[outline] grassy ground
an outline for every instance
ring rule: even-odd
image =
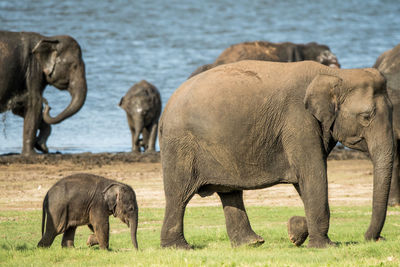
[[[130,241],[129,228],[117,219],[110,217],[111,226],[110,251],[100,251],[98,247],[88,248],[85,243],[90,232],[87,227],[79,227],[76,234],[75,249],[61,249],[61,235],[57,237],[51,249],[37,249],[36,245],[40,238],[41,211],[0,211],[0,266],[52,266],[56,264],[60,266],[97,266],[101,265],[132,266],[378,266],[400,266],[400,208],[389,208],[388,216],[382,234],[387,240],[380,242],[365,242],[362,236],[369,223],[371,211],[369,207],[332,207],[330,234],[331,240],[339,242],[338,247],[325,249],[306,249],[307,241],[300,249],[290,243],[287,235],[286,222],[292,215],[304,215],[302,208],[296,207],[249,207],[248,212],[253,229],[267,241],[261,246],[256,248],[249,247],[231,248],[226,231],[223,213],[221,207],[188,207],[185,218],[185,237],[196,249],[189,251],[162,249],[158,246],[163,215],[163,208],[144,208],[140,210],[138,237],[140,251],[134,251]]]

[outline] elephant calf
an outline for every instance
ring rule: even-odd
[[[161,111],[161,99],[160,94],[155,86],[144,80],[143,80],[131,87],[124,97],[121,98],[119,105],[122,108],[126,111],[128,123],[132,134],[132,151],[140,152],[142,146],[144,151],[155,151],[155,144],[157,136],[158,122]],[[142,133],[142,140],[138,139]]]
[[[57,235],[63,233],[62,243],[62,247],[74,247],[74,237],[77,226],[86,225],[95,233],[90,235],[87,242],[88,246],[99,244],[101,249],[108,249],[109,245],[109,215],[112,214],[130,227],[132,243],[137,250],[138,246],[136,237],[138,218],[138,207],[134,190],[128,185],[102,177],[90,174],[76,174],[61,179],[48,190],[43,202],[42,229],[42,237],[38,244],[38,247],[50,247]],[[46,215],[47,219],[45,224]]]

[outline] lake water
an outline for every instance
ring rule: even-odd
[[[131,151],[131,138],[124,111],[118,107],[119,100],[133,84],[145,78],[160,90],[164,106],[174,90],[199,66],[213,61],[229,45],[244,41],[265,40],[275,42],[291,41],[297,43],[317,42],[327,44],[337,56],[343,68],[370,67],[381,53],[400,43],[400,1],[339,0],[323,1],[286,1],[204,0],[200,1],[148,0],[123,1],[71,0],[58,1],[38,0],[1,0],[0,5],[0,30],[23,31],[33,31],[48,35],[68,34],[74,37],[81,45],[86,66],[88,89],[87,101],[79,113],[54,127],[48,143],[51,152],[75,153],[80,152],[108,152]],[[22,151],[22,119],[8,112],[0,115],[0,154]],[[44,94],[52,107],[52,114],[59,113],[69,102],[69,94],[48,86]]]

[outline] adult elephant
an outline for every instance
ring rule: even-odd
[[[400,204],[400,133],[400,44],[395,47],[383,53],[377,60],[373,67],[377,68],[384,75],[387,80],[387,89],[389,97],[393,105],[393,124],[395,143],[396,147],[392,178],[391,187],[389,198],[389,205],[395,206]]]
[[[86,99],[87,89],[85,74],[85,66],[82,56],[81,49],[76,40],[69,36],[59,36],[47,37],[37,33],[0,31],[0,112],[16,109],[19,102],[23,99],[24,101],[23,113],[24,121],[22,155],[30,155],[35,153],[34,148],[37,130],[42,121],[50,125],[59,123],[79,111]],[[45,102],[45,107],[42,115],[43,104],[43,100],[42,96],[44,88],[49,84],[61,90],[68,90],[71,96],[71,100],[69,104],[61,113],[52,118],[49,113],[50,108]]]
[[[308,247],[324,247],[331,244],[328,233],[330,215],[328,201],[327,167],[326,158],[338,141],[353,149],[369,152],[374,165],[373,205],[371,223],[365,235],[366,240],[378,240],[385,221],[394,153],[391,104],[386,92],[385,78],[375,69],[354,69],[344,70],[328,67],[309,61],[294,63],[280,63],[257,61],[243,61],[235,63],[222,65],[189,79],[178,88],[171,97],[161,117],[159,129],[161,156],[166,204],[165,215],[161,235],[161,246],[170,247],[190,248],[183,234],[183,219],[186,205],[195,193],[206,197],[216,192],[221,199],[226,220],[227,232],[233,246],[262,243],[263,239],[252,230],[244,207],[242,190],[258,189],[289,182],[295,186],[304,204],[310,240]]]
[[[277,62],[295,62],[307,60],[312,60],[331,67],[336,67],[340,68],[340,65],[335,55],[331,52],[329,46],[323,45],[313,42],[306,44],[296,44],[289,42],[275,43],[264,41],[254,41],[252,42],[247,42],[235,44],[223,51],[214,63],[204,65],[195,70],[189,77],[192,77],[202,72],[222,64],[232,63],[243,60],[257,60]]]

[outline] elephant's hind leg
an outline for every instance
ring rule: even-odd
[[[70,227],[64,232],[61,245],[63,246],[61,247],[74,247],[74,240],[75,232],[77,227],[75,225],[74,227]]]
[[[389,199],[389,205],[392,206],[400,206],[400,143],[398,140],[397,144],[397,148],[394,159],[393,165],[393,169]]]
[[[40,247],[50,247],[52,244],[55,238],[58,234],[54,228],[53,226],[48,226],[48,221],[47,224],[46,229],[45,231],[40,241],[39,241],[37,246]]]
[[[222,203],[225,216],[226,224],[228,235],[231,241],[232,246],[249,245],[260,245],[264,243],[264,239],[255,233],[252,229],[244,206],[243,199],[243,191],[234,191],[227,193],[218,193]]]
[[[170,196],[166,196],[166,206],[163,224],[161,234],[161,247],[172,247],[186,249],[191,249],[191,246],[187,242],[184,236],[183,224],[183,220],[186,206],[188,201],[184,202],[177,197]]]

